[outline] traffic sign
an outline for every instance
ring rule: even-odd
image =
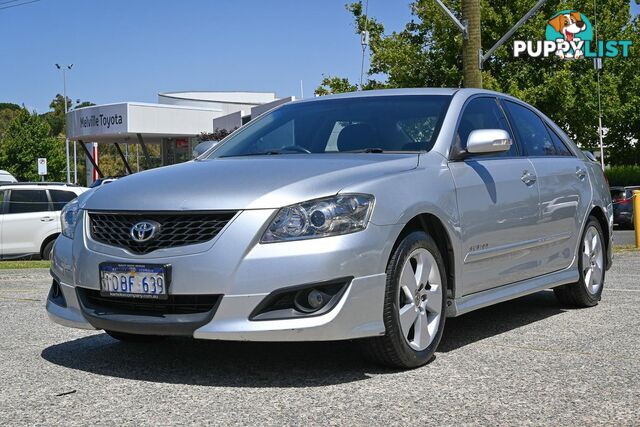
[[[38,158],[38,164],[37,162],[38,168],[38,174],[42,176],[47,175],[47,158]]]

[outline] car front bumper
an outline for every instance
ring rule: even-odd
[[[274,214],[274,210],[255,210],[240,212],[211,242],[153,252],[147,255],[135,256],[121,249],[94,242],[84,231],[88,226],[87,214],[76,230],[76,240],[59,237],[53,252],[51,272],[64,297],[64,307],[49,299],[46,306],[49,316],[54,322],[71,327],[90,329],[109,329],[129,333],[179,335],[187,335],[203,339],[268,341],[309,341],[350,339],[385,334],[382,313],[386,280],[385,267],[395,239],[403,225],[377,226],[371,223],[364,231],[335,237],[265,244],[258,243],[262,231]],[[103,262],[171,264],[172,278],[168,293],[179,295],[221,295],[220,300],[207,318],[138,315],[130,313],[109,313],[88,309],[77,289],[99,290],[98,265]],[[330,311],[320,315],[271,320],[249,320],[251,313],[272,292],[289,287],[332,280],[339,277],[352,278],[340,298]]]

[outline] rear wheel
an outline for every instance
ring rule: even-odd
[[[372,338],[362,341],[366,354],[376,362],[392,367],[413,368],[426,364],[433,356],[442,336],[445,320],[446,284],[445,280],[446,276],[444,262],[435,242],[426,232],[412,232],[403,239],[394,252],[387,267],[387,280],[383,315],[386,332],[384,336]]]
[[[49,260],[51,259],[51,255],[54,243],[55,243],[55,239],[49,241],[43,248],[41,255],[41,259],[44,260]]]
[[[596,218],[590,217],[582,236],[578,257],[579,273],[580,277],[578,282],[571,284],[561,286],[554,289],[555,294],[559,301],[564,305],[572,307],[589,307],[597,305],[601,298],[605,277],[605,249],[602,228]]]
[[[140,343],[147,343],[160,341],[166,338],[165,336],[155,335],[150,335],[132,334],[114,331],[105,330],[105,332],[113,338],[123,342]]]

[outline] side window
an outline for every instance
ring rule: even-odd
[[[8,214],[40,212],[44,212],[49,210],[49,204],[46,192],[46,190],[11,190],[9,202]]]
[[[554,145],[556,151],[556,155],[563,156],[573,156],[572,152],[569,150],[565,144],[555,132],[551,128],[547,127],[548,132],[550,135]]]
[[[558,155],[554,144],[545,125],[539,117],[531,110],[518,104],[506,100],[505,105],[511,119],[511,122],[518,137],[519,141],[527,156],[553,156]]]
[[[62,210],[65,204],[77,197],[75,193],[69,191],[59,190],[49,190],[51,198],[53,203],[53,207],[54,211]]]
[[[461,148],[466,148],[469,135],[473,130],[484,129],[502,129],[506,131],[511,135],[511,131],[509,127],[508,122],[497,102],[495,98],[487,97],[479,97],[471,100],[466,106],[462,114],[458,127],[456,139]],[[512,157],[518,155],[516,143],[513,143],[509,151],[499,154],[500,157]]]

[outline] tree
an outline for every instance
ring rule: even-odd
[[[47,181],[61,181],[65,179],[65,162],[64,145],[54,137],[50,136],[50,128],[46,120],[35,113],[31,113],[22,108],[6,129],[0,145],[0,169],[8,170],[20,181],[38,181],[37,158],[42,157],[48,158],[48,170]]]
[[[65,100],[63,95],[57,94],[55,98],[51,102],[49,106],[51,110],[43,115],[51,127],[51,136],[57,136],[64,135],[66,132],[65,126],[66,122],[65,113]],[[96,104],[86,101],[82,102],[80,99],[76,100],[76,104],[74,107],[74,102],[68,97],[66,98],[67,104],[67,109],[69,110],[81,108],[94,105]]]
[[[598,144],[598,105],[596,93],[596,73],[590,60],[563,61],[557,58],[513,58],[511,40],[495,52],[485,64],[481,79],[485,88],[511,94],[537,107],[555,121],[583,148],[594,150]],[[463,37],[434,0],[415,0],[410,5],[412,18],[402,31],[385,34],[383,25],[374,18],[368,17],[371,53],[369,75],[381,77],[368,80],[362,89],[381,87],[460,87],[462,83],[462,59]],[[640,86],[640,56],[636,53],[640,42],[640,17],[631,18],[629,0],[607,0],[598,3],[598,38],[610,40],[633,40],[630,57],[605,58],[601,78],[603,125],[608,129],[605,141],[608,164],[640,163]],[[485,52],[533,6],[532,0],[481,0],[482,47]],[[543,38],[546,22],[555,12],[571,8],[571,4],[557,0],[549,0],[532,18],[515,33],[513,39],[524,40],[539,40]],[[338,76],[324,76],[316,94],[338,93],[358,87]],[[364,29],[365,18],[362,12],[362,6],[359,2],[346,5],[354,17],[356,34]],[[446,3],[460,17],[460,0],[451,0]],[[593,13],[590,4],[585,4],[581,11],[588,15]]]
[[[211,133],[203,132],[197,137],[200,142],[207,141],[220,141],[235,131],[237,128],[230,130],[217,128]]]
[[[0,103],[0,142],[2,139],[2,137],[8,126],[11,122],[18,114],[21,109],[19,105],[11,103]]]

